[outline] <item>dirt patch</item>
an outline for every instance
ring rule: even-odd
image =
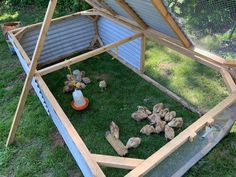
[[[105,80],[105,81],[109,80],[110,76],[111,78],[110,74],[106,73],[102,73],[100,74],[96,77],[96,78],[100,80]]]
[[[172,74],[172,69],[177,65],[174,63],[160,63],[157,67],[157,68],[160,72],[161,75],[165,77],[170,77]]]
[[[68,173],[68,177],[82,177],[83,176],[81,172],[78,170],[69,170]]]
[[[62,137],[58,131],[56,130],[54,131],[50,134],[50,137],[52,140],[55,148],[57,146],[63,147],[65,143]]]
[[[24,81],[26,77],[26,74],[24,72],[22,73],[19,75],[18,74],[18,78],[22,81]]]
[[[4,88],[5,91],[9,91],[13,89],[15,87],[13,86],[8,86]]]

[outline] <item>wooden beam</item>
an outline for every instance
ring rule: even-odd
[[[131,16],[136,23],[137,21],[137,24],[141,26],[142,29],[147,29],[148,27],[147,25],[136,13],[125,1],[126,0],[116,0],[117,3]]]
[[[145,68],[145,59],[146,45],[146,37],[144,36],[142,37],[141,46],[141,60],[140,71],[143,75]]]
[[[111,156],[106,155],[92,154],[93,159],[101,166],[115,168],[126,169],[131,170],[138,166],[140,164],[144,161],[143,159],[127,158],[123,157]]]
[[[81,55],[75,57],[70,59],[56,64],[40,70],[37,72],[41,75],[45,75],[47,74],[63,68],[79,62],[83,61],[87,59],[105,52],[110,50],[114,48],[123,44],[141,37],[142,35],[142,33],[139,33],[132,36],[121,40],[107,45],[105,46],[94,50]]]
[[[163,17],[170,26],[172,29],[177,35],[182,42],[183,44],[186,48],[190,48],[192,45],[188,38],[186,36],[182,31],[178,24],[177,23],[173,18],[166,8],[162,1],[163,0],[152,0],[152,2],[154,6]]]
[[[82,16],[80,15],[87,16],[94,16],[99,14],[92,9],[89,10],[79,12],[64,16],[52,19],[51,22],[52,23],[58,23],[69,18],[72,18],[76,16]],[[22,30],[29,30],[35,28],[36,28],[42,25],[42,22],[38,22],[40,23],[37,23],[30,25],[19,28],[11,31],[12,33],[21,31]]]
[[[28,74],[27,75],[23,88],[19,101],[14,117],[9,135],[7,140],[6,145],[7,146],[13,142],[15,136],[16,130],[19,124],[24,108],[26,100],[27,97],[31,86],[32,79],[36,69],[41,53],[46,36],[48,31],[53,14],[57,3],[57,0],[50,0],[46,14],[44,20],[39,36],[34,52],[32,59],[32,61],[30,65],[30,69]]]
[[[220,71],[220,72],[228,89],[231,93],[232,92],[236,91],[236,85],[231,75],[227,70],[223,69]]]
[[[36,80],[44,94],[48,99],[48,100],[53,108],[64,127],[66,128],[69,135],[72,138],[73,142],[79,150],[84,159],[87,163],[91,171],[95,177],[105,177],[105,176],[101,169],[91,155],[90,151],[88,149],[82,139],[77,132],[64,112],[55,98],[40,75],[36,74],[36,77],[35,75]]]
[[[104,0],[98,0],[98,1],[103,7],[105,9],[114,16],[118,15],[117,14]]]
[[[174,152],[181,146],[190,139],[194,137],[196,133],[204,127],[210,122],[212,122],[212,120],[215,116],[219,114],[225,109],[231,105],[236,101],[236,92],[234,92],[231,94],[225,99],[199,119],[183,131],[168,143],[152,155],[142,163],[125,176],[126,177],[139,177],[143,176],[159,164],[166,158],[171,154]]]

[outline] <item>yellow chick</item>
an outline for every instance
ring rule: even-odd
[[[159,103],[155,105],[154,105],[153,109],[153,113],[158,113],[163,109],[164,105],[163,103]]]
[[[139,121],[147,118],[149,116],[145,113],[140,111],[137,111],[133,113],[132,114],[131,116],[134,120]]]
[[[104,91],[106,89],[107,85],[106,81],[104,80],[99,82],[99,86],[101,89],[101,91]]]
[[[151,124],[155,124],[161,120],[161,118],[159,114],[157,113],[153,113],[152,115],[148,116],[148,120],[149,120]]]
[[[172,128],[167,125],[166,125],[164,130],[165,132],[165,137],[167,140],[171,140],[175,137],[175,133],[173,128]]]
[[[144,112],[145,114],[150,115],[153,113],[146,107],[144,106],[138,106],[138,111]]]
[[[155,132],[155,128],[151,125],[145,125],[140,131],[140,133],[148,135],[150,135],[150,134]]]
[[[119,139],[119,127],[115,124],[116,123],[112,121],[110,125],[110,129],[111,135],[112,135],[117,139]]]
[[[166,123],[167,122],[161,120],[157,122],[155,128],[155,133],[159,134],[160,133],[164,131]]]
[[[170,111],[172,112],[167,112],[165,115],[164,119],[166,122],[170,122],[175,116],[176,118],[176,112],[174,111]]]
[[[183,123],[183,118],[181,117],[177,117],[179,118],[173,118],[168,124],[168,126],[175,128],[179,128],[182,127]]]
[[[128,149],[132,148],[136,148],[140,145],[141,141],[141,138],[137,137],[133,137],[131,138],[127,141],[126,148]]]

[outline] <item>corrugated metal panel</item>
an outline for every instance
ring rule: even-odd
[[[136,33],[132,31],[131,30],[120,25],[103,17],[101,17],[98,22],[98,27],[100,36],[105,45],[109,44],[116,41],[120,40],[133,35]],[[139,69],[141,64],[140,62],[141,58],[141,38],[132,41],[124,44],[118,47],[118,53],[119,57],[133,66],[137,69]],[[112,52],[115,53],[117,49],[112,49]]]
[[[147,25],[156,30],[174,38],[178,39],[177,35],[176,34],[167,23],[163,18],[162,16],[153,5],[151,1],[152,0],[125,0],[129,5],[129,6],[133,8],[133,9],[144,21]]]
[[[49,62],[54,61],[61,57],[61,56],[65,56],[84,49],[88,48],[95,35],[94,23],[90,18],[83,16],[74,16],[76,17],[66,19],[58,23],[53,23],[50,27],[43,49],[39,62],[41,64]],[[32,57],[36,44],[40,29],[40,26],[24,34],[20,42],[22,46],[30,58]]]
[[[120,5],[116,3],[115,0],[106,0],[106,2],[108,5],[109,6],[119,15],[124,17],[130,20],[133,20],[132,17],[130,17],[128,13],[120,6],[118,6]]]

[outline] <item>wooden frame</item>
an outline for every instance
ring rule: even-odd
[[[56,6],[56,0],[50,0],[47,12],[43,23],[40,23],[19,29],[13,31],[9,33],[13,44],[19,51],[19,55],[25,60],[21,61],[25,66],[25,69],[27,73],[27,77],[24,86],[8,139],[6,145],[7,146],[12,143],[16,130],[20,120],[31,83],[35,80],[42,93],[42,98],[47,102],[49,107],[48,109],[56,125],[61,132],[70,150],[73,151],[73,155],[79,155],[80,160],[77,159],[77,163],[83,167],[82,172],[88,176],[105,176],[99,165],[109,167],[127,169],[132,170],[125,176],[132,177],[143,176],[159,164],[171,154],[188,141],[192,142],[197,135],[198,131],[202,129],[205,126],[213,123],[215,117],[236,101],[236,85],[230,73],[231,69],[229,66],[234,66],[234,63],[226,64],[225,60],[216,56],[196,48],[191,49],[185,40],[185,46],[181,46],[176,40],[166,36],[150,28],[144,30],[135,25],[135,24],[123,19],[118,16],[114,16],[103,11],[96,10],[84,11],[83,14],[92,15],[101,15],[128,27],[137,33],[134,35],[108,45],[106,45],[92,51],[59,63],[47,67],[38,71],[36,68],[50,24],[53,13]],[[143,78],[180,102],[184,105],[189,106],[183,100],[147,76],[143,73],[145,53],[145,38],[151,38],[162,44],[194,59],[218,71],[220,71],[228,88],[231,93],[229,96],[187,128],[172,140],[148,158],[146,159],[139,159],[93,154],[88,150],[85,144],[73,126],[42,78],[42,76],[60,69],[85,60],[93,56],[95,56],[104,52],[109,52],[111,49],[138,38],[142,38],[141,66],[140,71],[135,69],[134,68],[118,58],[121,62],[131,69]],[[17,36],[21,35],[25,30],[34,28],[42,24],[41,30],[32,60],[28,56],[17,39]],[[156,3],[158,1],[153,1],[155,6],[163,15],[169,23],[173,23],[163,6]],[[59,21],[64,18],[69,18],[70,16],[62,17],[51,21]],[[78,13],[70,15],[80,15],[83,13]],[[78,150],[75,152],[72,150]],[[103,45],[101,40],[101,45]]]

